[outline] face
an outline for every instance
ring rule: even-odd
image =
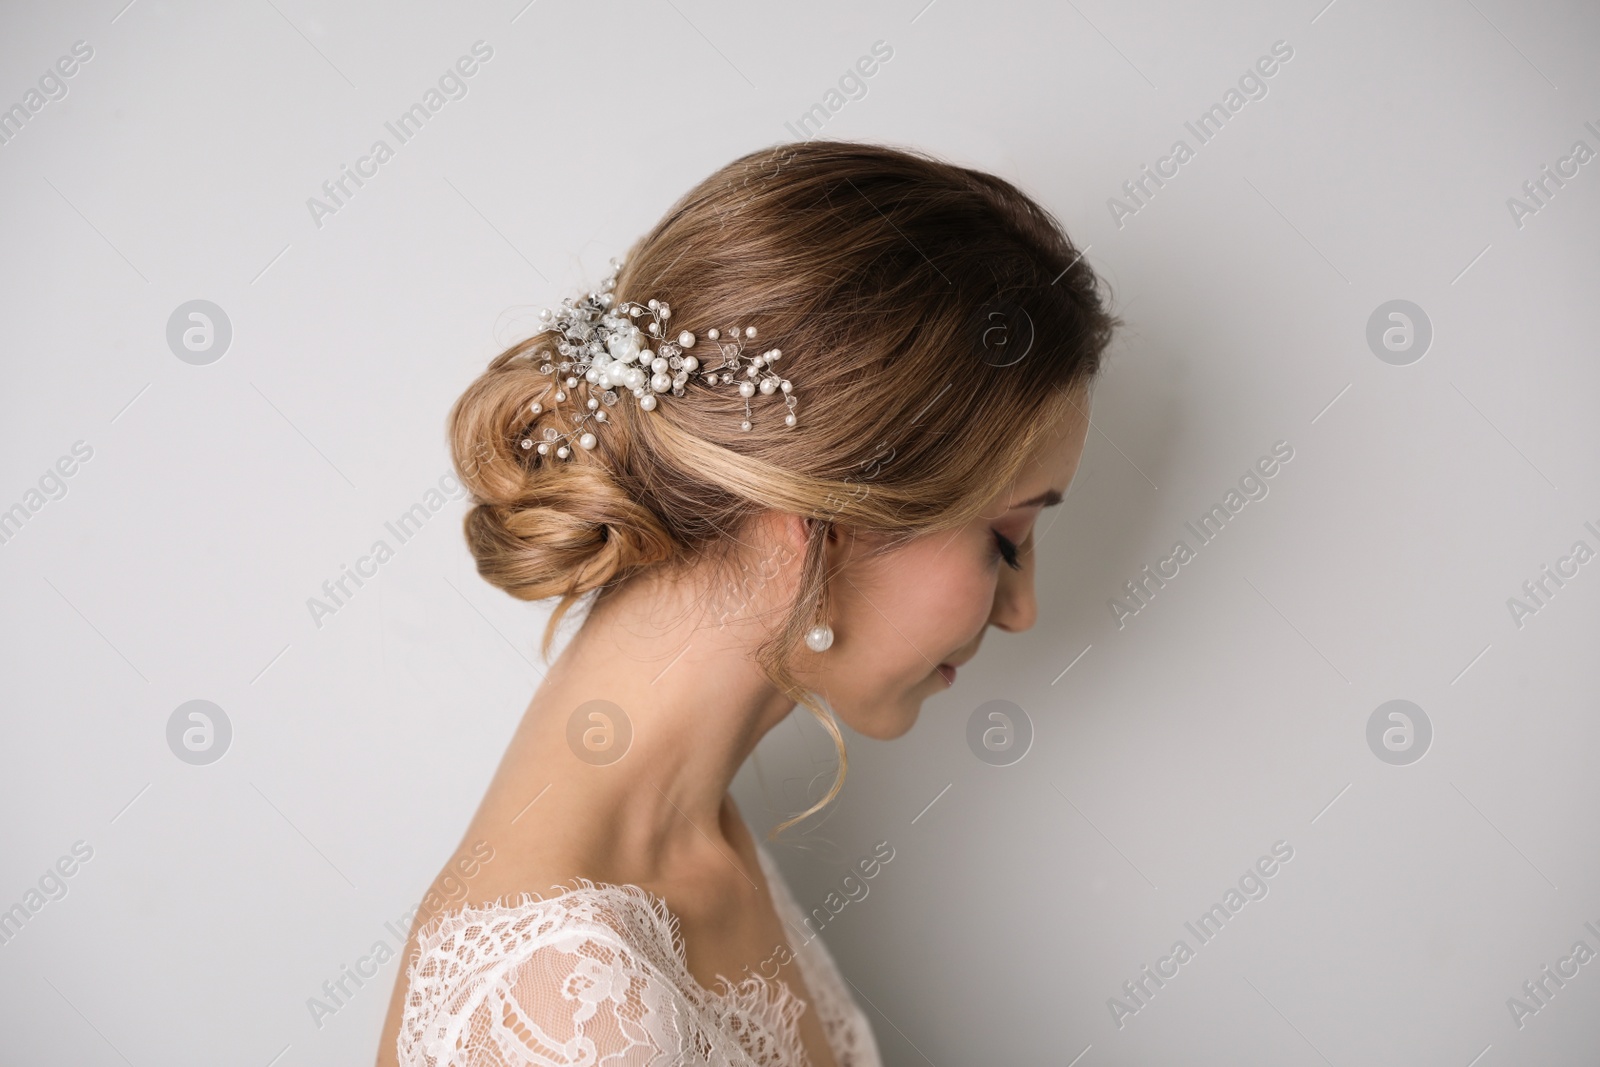
[[[1060,503],[1078,467],[1088,428],[1088,398],[1080,394],[1076,408],[1026,464],[1014,484],[1000,487],[979,518],[962,528],[921,537],[887,554],[848,561],[830,589],[830,623],[836,635],[832,647],[806,662],[798,677],[817,688],[842,720],[864,736],[885,740],[904,734],[914,724],[923,700],[954,685],[955,669],[974,657],[989,627],[1015,633],[1031,628],[1037,616],[1034,586],[1033,532],[1044,508]]]

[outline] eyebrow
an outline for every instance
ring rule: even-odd
[[[1054,489],[1050,489],[1027,500],[1011,505],[1009,510],[1039,505],[1046,507],[1054,506],[1060,504],[1063,499],[1063,495]]]

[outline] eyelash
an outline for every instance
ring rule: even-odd
[[[1022,566],[1019,560],[1019,553],[1018,546],[1002,535],[997,531],[993,531],[996,540],[997,556],[1005,561],[1008,566],[1015,570],[1021,570]]]

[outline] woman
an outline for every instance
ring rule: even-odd
[[[880,1063],[870,1025],[819,940],[806,940],[798,908],[727,793],[736,772],[764,734],[803,703],[837,744],[840,771],[826,795],[773,833],[819,810],[839,792],[847,761],[838,719],[868,738],[894,739],[912,728],[924,699],[952,685],[990,626],[1014,633],[1034,624],[1032,532],[1040,512],[1064,496],[1085,444],[1090,386],[1114,327],[1090,269],[1046,211],[1004,180],[896,149],[811,141],[750,154],[712,175],[678,202],[600,289],[546,316],[546,329],[498,356],[457,402],[449,420],[455,463],[474,500],[464,527],[481,576],[522,600],[560,599],[544,635],[545,656],[564,613],[591,592],[583,621],[537,690],[466,835],[477,861],[448,866],[432,889],[452,905],[418,915],[382,1038],[379,1065],[719,1064],[863,1067]]]

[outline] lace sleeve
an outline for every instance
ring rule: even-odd
[[[410,969],[398,1051],[401,1067],[633,1067],[684,1062],[706,1045],[680,992],[605,919],[604,901],[565,896],[512,908],[496,905],[452,915],[419,937],[418,952]]]

